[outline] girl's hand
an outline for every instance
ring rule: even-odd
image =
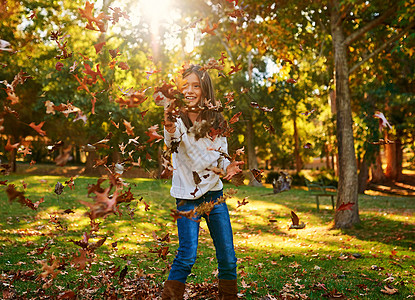
[[[245,163],[242,161],[234,161],[227,167],[226,172],[226,176],[222,179],[229,180],[235,175],[243,171],[238,167],[243,164]]]

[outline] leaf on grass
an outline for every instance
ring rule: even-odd
[[[302,221],[300,224],[299,218],[295,212],[291,211],[291,217],[292,223],[289,228],[290,229],[301,229],[305,228],[306,225]]]
[[[397,294],[399,292],[398,289],[392,287],[387,285],[386,284],[382,290],[381,288],[381,292],[385,294],[392,295]]]

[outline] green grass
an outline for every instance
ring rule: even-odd
[[[415,202],[413,198],[360,195],[359,202],[361,223],[352,229],[342,230],[332,229],[334,215],[329,198],[323,200],[318,214],[314,198],[301,189],[295,189],[276,195],[265,195],[273,192],[271,188],[257,188],[245,186],[236,188],[239,192],[232,198],[227,200],[230,211],[238,260],[239,290],[243,299],[270,299],[292,294],[293,300],[305,295],[310,299],[320,299],[335,289],[349,299],[403,299],[415,296],[414,257],[415,225]],[[59,197],[53,192],[56,181],[65,182],[69,177],[12,175],[3,178],[16,185],[18,190],[23,191],[23,181],[26,185],[25,196],[34,202],[44,197],[45,201],[34,211],[15,202],[10,203],[5,192],[0,190],[0,261],[3,298],[15,296],[33,298],[62,296],[64,292],[73,291],[79,299],[106,298],[113,294],[121,298],[155,298],[158,294],[178,246],[177,232],[170,211],[174,206],[174,199],[169,195],[170,181],[146,179],[126,179],[136,199],[130,206],[136,210],[132,219],[125,204],[120,205],[121,216],[112,214],[105,219],[99,219],[101,229],[92,235],[90,241],[95,241],[107,236],[105,243],[95,251],[85,269],[78,270],[72,259],[81,249],[70,240],[80,241],[84,233],[90,231],[89,218],[84,215],[89,210],[78,200],[92,201],[87,195],[87,184],[96,183],[97,178],[78,177],[72,190],[67,186]],[[198,293],[200,299],[214,299],[210,291],[215,284],[217,264],[211,239],[204,220],[199,240],[198,259],[188,280],[188,294]],[[51,281],[40,277],[43,261],[51,265],[54,260],[59,262],[59,274]],[[288,230],[291,209],[295,211],[307,227],[302,230]],[[152,252],[161,246],[169,246],[170,252],[165,259]],[[385,295],[380,291],[388,284],[399,291],[394,295]],[[153,231],[160,237],[170,232],[171,242],[159,242],[154,239]],[[249,204],[237,208],[238,202],[248,196]],[[126,278],[120,283],[120,273],[127,266]],[[61,227],[51,221],[51,216],[57,216]],[[39,255],[37,250],[46,245],[48,249]],[[145,212],[143,200],[150,205],[150,210]],[[64,214],[64,209],[71,209],[76,213]],[[225,189],[236,187],[225,184]],[[359,253],[360,258],[353,257]]]

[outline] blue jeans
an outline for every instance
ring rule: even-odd
[[[209,216],[203,215],[198,215],[192,220],[185,217],[178,218],[177,222],[179,241],[179,246],[177,254],[173,262],[169,275],[168,280],[176,280],[185,283],[188,276],[191,272],[192,267],[196,261],[199,230],[199,223],[193,220],[200,220],[202,216],[205,218],[216,250],[216,256],[218,263],[218,278],[221,279],[233,280],[237,278],[236,267],[237,260],[235,254],[233,242],[233,237],[228,208],[225,202],[214,206]],[[199,199],[191,200],[176,199],[176,203],[178,211],[188,211],[193,209],[204,202],[214,201],[223,195],[223,190],[218,191],[209,191]]]

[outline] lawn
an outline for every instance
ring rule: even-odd
[[[54,176],[12,175],[1,179],[15,185],[18,191],[24,191],[24,196],[35,202],[44,198],[36,211],[15,201],[10,203],[5,192],[7,186],[0,186],[0,229],[1,297],[11,299],[20,298],[95,299],[108,298],[155,299],[159,294],[178,246],[177,233],[171,212],[174,202],[169,193],[170,181],[150,179],[125,179],[135,198],[131,203],[121,203],[119,213],[95,220],[100,226],[92,224],[86,214],[90,209],[78,201],[94,202],[87,194],[88,185],[97,183],[98,178],[76,177],[72,188],[64,183],[70,178]],[[334,215],[329,198],[322,199],[319,214],[316,209],[315,199],[300,187],[274,196],[271,187],[254,187],[225,185],[225,190],[234,189],[238,192],[227,201],[230,211],[238,260],[238,282],[241,299],[398,299],[415,298],[415,265],[414,252],[415,230],[415,198],[359,195],[359,204],[361,224],[351,229],[339,230],[332,228]],[[185,298],[190,299],[215,299],[217,264],[213,247],[205,221],[202,220],[198,259],[189,278]],[[300,230],[289,230],[291,209],[307,226]],[[65,187],[60,195],[54,194],[55,186],[59,180]],[[245,197],[248,204],[237,207]]]

